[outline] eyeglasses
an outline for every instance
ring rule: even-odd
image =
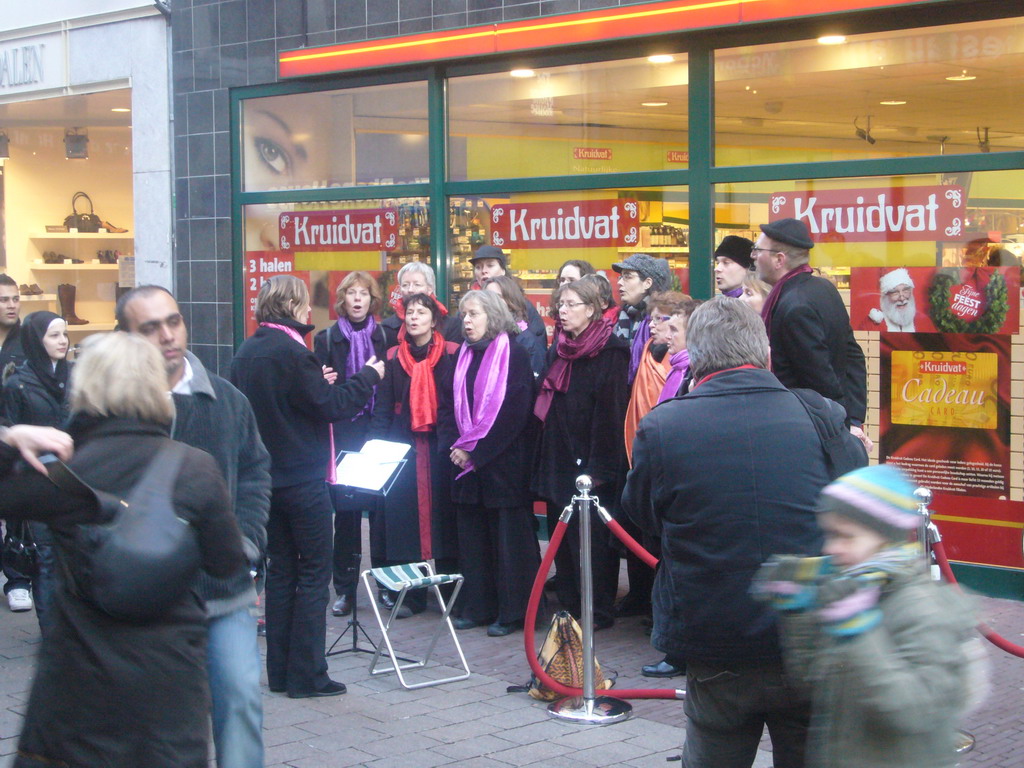
[[[662,323],[667,322],[671,319],[671,316],[663,315],[652,315],[650,318],[650,325],[654,325]]]
[[[753,256],[759,251],[774,253],[778,252],[772,249],[753,247],[751,250],[751,255]]]
[[[895,299],[901,297],[905,297],[910,298],[913,294],[913,288],[910,286],[903,286],[885,292],[885,296],[891,299]]]
[[[585,302],[570,302],[564,301],[560,302],[556,305],[556,309],[560,310],[564,308],[567,309],[572,309],[576,307],[581,306],[585,304]]]

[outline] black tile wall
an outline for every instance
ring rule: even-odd
[[[646,0],[174,0],[172,15],[172,43],[175,175],[175,290],[190,329],[192,350],[213,370],[225,374],[233,352],[233,292],[229,88],[277,82],[278,51],[383,37],[630,4]]]

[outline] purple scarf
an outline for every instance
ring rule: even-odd
[[[603,319],[593,320],[578,336],[570,338],[564,332],[559,336],[556,347],[556,357],[549,367],[541,386],[534,405],[534,413],[541,422],[546,420],[555,392],[567,393],[571,380],[572,362],[577,359],[595,357],[606,345],[613,332],[613,324]]]
[[[658,403],[677,396],[681,385],[689,366],[689,357],[688,350],[684,348],[670,357],[671,369],[667,377],[661,393],[658,399]]]
[[[813,272],[812,268],[808,265],[804,264],[789,271],[775,284],[768,296],[762,308],[761,315],[766,327],[770,339],[772,317],[776,305],[780,298],[782,290],[786,283],[800,274]]]
[[[465,341],[461,346],[454,374],[454,404],[456,421],[460,436],[451,447],[473,452],[480,440],[487,436],[494,424],[506,394],[508,375],[510,350],[508,333],[501,333],[493,339],[485,351],[474,383],[472,412],[470,411],[467,388],[467,373],[474,353]],[[471,458],[456,480],[476,469]]]
[[[631,348],[628,381],[631,385],[637,372],[644,349],[651,335],[649,315],[645,315],[637,327],[632,341]]]
[[[350,379],[359,371],[374,354],[372,335],[377,326],[375,318],[368,314],[364,328],[356,330],[346,316],[340,316],[337,321],[337,328],[350,345],[346,361],[345,372],[345,378]],[[364,414],[371,412],[373,407],[376,387],[374,387],[370,399],[365,407],[351,419],[354,421]]]
[[[722,291],[723,295],[734,298],[738,298],[743,295],[743,286],[742,284],[734,288],[726,291]]]

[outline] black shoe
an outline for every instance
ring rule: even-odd
[[[635,598],[631,592],[616,606],[616,617],[645,616],[651,614],[651,604],[649,600],[642,600]]]
[[[395,617],[397,619],[406,619],[425,611],[426,605],[412,604],[405,602],[398,611]]]
[[[378,590],[378,600],[381,605],[388,609],[394,608],[396,601],[396,595],[389,590],[382,588]]]
[[[352,607],[355,600],[354,596],[343,594],[335,601],[332,607],[332,614],[335,616],[342,617],[350,615],[352,611]]]
[[[522,619],[507,623],[495,622],[487,627],[487,635],[491,637],[498,637],[507,636],[513,632],[524,628]]]
[[[669,662],[667,658],[655,664],[645,665],[640,669],[643,676],[651,678],[671,678],[685,674],[685,666],[678,666]]]
[[[342,683],[331,680],[324,687],[307,692],[288,692],[288,697],[293,699],[321,697],[327,697],[345,694],[347,690],[346,686]]]
[[[484,622],[478,622],[472,619],[460,617],[451,619],[453,627],[457,630],[466,630],[478,627],[483,626]]]
[[[285,684],[277,685],[270,684],[268,687],[271,692],[276,693],[283,693],[287,690]]]
[[[613,627],[615,623],[615,619],[610,617],[602,618],[594,617],[593,626],[594,631],[599,631]]]

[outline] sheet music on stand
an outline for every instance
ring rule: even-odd
[[[407,461],[406,457],[411,448],[411,444],[375,439],[366,441],[360,452],[342,451],[337,467],[335,484],[347,487],[360,492],[383,496],[387,495]]]

